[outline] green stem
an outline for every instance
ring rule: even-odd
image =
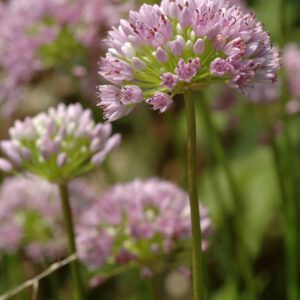
[[[58,279],[59,274],[55,273],[48,276],[48,277],[51,290],[52,297],[56,300],[62,300],[61,293],[60,295],[60,290],[59,277]],[[45,268],[50,267],[46,264],[44,264],[43,267],[43,269],[47,269]]]
[[[17,252],[15,253],[7,254],[6,257],[8,265],[7,264],[8,269],[5,277],[9,279],[9,284],[12,285],[19,284],[23,281],[24,277],[24,270],[22,264],[22,260],[20,255],[21,254]],[[29,296],[28,290],[16,296],[16,299],[21,300],[27,299]]]
[[[284,127],[283,128],[283,141],[282,164],[283,166],[280,170],[279,179],[282,183],[284,190],[284,197],[282,200],[282,204],[284,209],[285,225],[285,237],[286,272],[287,294],[288,300],[295,300],[300,299],[299,284],[300,286],[300,277],[298,251],[299,247],[297,231],[299,226],[298,221],[298,210],[297,203],[298,199],[297,190],[297,175],[295,169],[298,165],[297,156],[295,155],[289,125],[289,117],[287,114],[285,109],[287,100],[290,99],[284,69],[281,69],[282,90],[280,100],[281,116]],[[289,29],[287,21],[287,10],[286,12],[287,1],[283,0],[279,0],[279,12],[280,40],[281,49],[285,46]]]
[[[204,272],[204,265],[201,244],[200,212],[197,192],[196,175],[196,127],[195,112],[193,92],[187,91],[184,95],[185,105],[186,109],[187,123],[187,166],[188,184],[190,207],[191,212],[192,234],[192,248],[193,282],[193,288],[194,300],[201,300],[205,299]]]
[[[296,213],[297,209],[293,194],[291,189],[285,186],[290,183],[288,182],[285,183],[285,179],[283,170],[280,161],[280,151],[277,145],[276,141],[270,132],[270,147],[272,152],[274,164],[275,169],[279,186],[281,198],[281,203],[284,207],[285,221],[285,235],[286,269],[287,278],[286,279],[288,300],[295,300],[299,299],[298,283],[299,283],[298,259],[297,236],[297,217]]]
[[[230,222],[233,222],[233,227],[236,238],[239,246],[238,257],[240,267],[248,293],[248,299],[256,299],[254,282],[250,256],[247,250],[241,229],[242,227],[242,215],[243,209],[241,205],[241,196],[236,184],[235,179],[225,152],[225,150],[220,136],[217,130],[214,125],[211,114],[211,111],[207,102],[203,94],[202,95],[202,99],[199,99],[200,104],[202,112],[202,116],[204,121],[207,133],[211,139],[210,143],[212,143],[212,150],[214,154],[220,163],[227,180],[230,192],[231,193],[235,211],[228,216]]]
[[[137,289],[137,295],[139,300],[159,300],[155,298],[155,296],[154,292],[150,279],[148,278],[143,278],[142,280],[141,278]],[[138,276],[140,277],[140,273]]]
[[[158,292],[157,285],[155,278],[155,276],[150,276],[152,277],[148,278],[148,285],[149,293],[151,296],[153,300],[159,300],[160,298],[160,293]]]
[[[67,184],[59,184],[59,190],[61,199],[61,203],[63,211],[66,231],[67,231],[68,245],[69,254],[73,254],[76,253],[76,247],[75,240],[74,227],[71,208],[69,198],[69,193]],[[71,263],[72,278],[73,282],[74,299],[79,300],[84,300],[83,293],[83,288],[80,275],[80,271],[79,264],[77,260],[76,260]]]
[[[298,247],[297,243],[298,237],[297,207],[296,203],[295,203],[293,195],[287,195],[286,199],[285,208],[285,237],[286,259],[286,270],[287,278],[286,276],[288,299],[291,300],[300,300],[299,287],[299,272]]]

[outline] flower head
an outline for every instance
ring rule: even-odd
[[[26,256],[36,262],[41,262],[44,260],[54,261],[66,254],[67,250],[67,242],[64,233],[64,224],[60,206],[59,194],[56,186],[33,176],[27,177],[18,176],[5,179],[0,189],[0,250],[6,252],[13,252],[20,251],[24,252]],[[76,216],[84,212],[89,206],[94,199],[95,194],[91,188],[84,182],[80,180],[75,180],[70,186],[70,192],[72,208]]]
[[[253,13],[245,12],[235,1],[213,0],[163,0],[160,6],[144,4],[138,12],[130,11],[128,21],[121,19],[119,27],[114,27],[108,34],[106,42],[109,48],[106,56],[100,60],[100,75],[112,83],[109,89],[121,89],[125,84],[140,87],[143,100],[150,104],[157,93],[165,99],[176,94],[182,93],[187,89],[199,89],[210,84],[219,83],[226,83],[232,87],[244,90],[252,86],[253,82],[276,81],[279,64],[279,55],[277,50],[272,47],[269,36],[263,29],[261,24],[257,22]],[[106,105],[108,100],[105,93],[100,93],[100,99],[99,106],[103,108],[105,117],[109,120],[114,120],[123,116],[133,109],[136,103],[122,103],[119,93],[110,102],[110,106]],[[158,109],[154,104],[153,109]]]
[[[191,235],[191,228],[189,214],[188,195],[172,183],[155,178],[143,181],[138,180],[125,184],[118,184],[100,196],[89,211],[85,212],[78,228],[77,245],[79,256],[90,268],[94,269],[110,263],[118,265],[135,262],[143,268],[152,268],[158,258],[171,253],[185,244]],[[202,207],[201,226],[205,239],[211,229],[211,223],[206,210]],[[205,240],[203,247],[207,241]]]
[[[36,74],[46,70],[52,70],[59,65],[67,71],[84,74],[90,66],[95,64],[95,55],[104,44],[98,42],[103,33],[117,21],[121,12],[128,9],[128,5],[118,5],[108,0],[79,0],[75,1],[63,0],[12,0],[0,2],[0,67],[4,74],[0,89],[0,105],[3,106],[1,113],[8,115],[15,110],[23,95],[22,89],[29,84]],[[95,72],[90,72],[95,77]]]
[[[91,170],[100,164],[105,158],[108,153],[120,143],[120,134],[111,135],[111,124],[96,124],[92,118],[90,109],[83,109],[79,103],[67,106],[61,103],[57,108],[50,108],[47,113],[41,113],[32,118],[27,118],[23,121],[16,121],[14,125],[9,131],[10,139],[0,142],[1,149],[5,156],[0,162],[0,168],[7,172],[23,171],[35,174],[53,182],[62,182],[67,181],[84,173]]]

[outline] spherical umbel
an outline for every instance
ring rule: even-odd
[[[120,25],[109,32],[106,42],[109,48],[105,57],[101,58],[99,65],[99,74],[112,83],[112,85],[99,86],[99,92],[100,100],[99,105],[104,111],[105,118],[112,121],[117,119],[127,114],[140,102],[144,101],[150,105],[159,93],[161,99],[170,99],[173,95],[183,93],[188,89],[200,89],[208,85],[218,83],[225,83],[244,92],[253,86],[253,82],[274,82],[277,78],[277,71],[279,67],[279,55],[277,50],[272,47],[268,33],[264,31],[262,25],[257,21],[253,13],[245,12],[238,6],[229,1],[219,0],[163,0],[160,6],[144,4],[138,12],[130,11],[128,21],[121,20]],[[127,96],[128,101],[124,102],[119,91],[129,85],[139,91],[137,101],[135,93]],[[170,100],[166,101],[167,105],[153,105],[153,109],[163,112],[170,106]]]
[[[92,269],[97,269],[109,264],[117,266],[131,262],[135,262],[139,267],[153,269],[159,260],[187,243],[191,236],[191,228],[189,202],[188,195],[173,183],[156,178],[151,178],[146,180],[137,179],[128,183],[116,185],[102,194],[82,216],[77,229],[77,245],[79,258]],[[203,235],[203,249],[208,246],[208,238],[212,232],[212,224],[206,208],[201,203],[201,228]]]
[[[50,108],[47,113],[41,113],[32,118],[27,118],[23,121],[16,121],[13,127],[9,130],[10,140],[1,141],[0,146],[5,158],[0,159],[0,169],[6,172],[12,172],[25,171],[43,177],[52,182],[62,183],[80,175],[93,169],[100,164],[105,159],[106,155],[118,145],[120,141],[120,134],[111,135],[112,129],[110,123],[102,124],[93,122],[90,109],[83,109],[79,103],[67,106],[61,103],[57,108]]]

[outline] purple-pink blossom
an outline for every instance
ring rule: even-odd
[[[179,80],[177,75],[173,74],[169,72],[165,73],[163,73],[160,78],[162,81],[161,85],[165,87],[170,91],[175,87]]]
[[[47,112],[42,112],[31,118],[27,117],[24,121],[17,120],[9,130],[10,139],[0,141],[0,149],[3,155],[0,161],[0,169],[8,173],[23,172],[29,172],[57,183],[68,181],[89,171],[100,165],[108,154],[119,145],[121,138],[119,134],[111,135],[112,131],[112,126],[108,123],[105,124],[97,123],[93,120],[91,110],[85,109],[78,103],[71,104],[67,106],[62,103],[55,108],[49,108]],[[137,97],[137,91],[132,96]],[[115,97],[112,93],[110,97]]]
[[[156,178],[145,180],[136,180],[130,183],[118,184],[102,194],[89,210],[84,213],[78,226],[77,245],[79,258],[92,269],[96,269],[108,264],[117,265],[134,262],[144,268],[152,269],[156,257],[171,254],[173,250],[184,245],[191,235],[191,231],[189,203],[187,194],[172,183]],[[212,229],[211,222],[206,209],[201,206],[201,226],[204,238],[204,247],[207,242],[207,238]]]
[[[213,76],[229,76],[230,74],[230,73],[234,72],[234,68],[232,64],[231,64],[227,61],[225,59],[217,58],[211,63],[210,67],[210,71]]]
[[[81,68],[84,72],[96,63],[95,53],[99,52],[103,45],[99,40],[104,32],[118,20],[121,12],[128,9],[130,5],[118,5],[107,0],[79,0],[75,1],[63,0],[9,0],[1,3],[0,20],[0,67],[4,74],[0,89],[0,103],[2,115],[9,115],[16,109],[19,102],[24,96],[24,89],[28,87],[35,76],[46,70],[53,70],[53,66],[61,65],[68,69],[70,65],[64,66],[66,55],[70,51],[68,64],[72,64],[70,70],[72,76],[72,70]],[[54,49],[57,61],[53,62],[53,51]],[[93,69],[93,73],[90,77],[97,76]],[[78,48],[74,52],[74,46]],[[83,84],[82,89],[86,91]],[[69,50],[68,45],[72,45]],[[78,60],[78,55],[82,56]],[[87,63],[78,63],[78,61]]]
[[[0,188],[0,251],[8,253],[20,251],[35,262],[54,261],[64,256],[66,253],[67,242],[65,234],[63,217],[61,213],[59,194],[56,186],[38,178],[29,176],[27,177],[16,176],[11,178],[5,179]],[[88,209],[88,208],[94,200],[96,194],[92,187],[82,180],[75,180],[70,187],[70,195],[72,208],[77,220],[79,215]]]
[[[161,114],[162,113],[165,112],[172,104],[172,99],[168,94],[159,92],[156,92],[153,96],[153,97],[146,100],[146,104],[147,103],[151,105],[153,110],[159,110]]]
[[[195,89],[217,83],[225,83],[244,92],[256,82],[276,82],[279,65],[279,54],[277,49],[272,46],[269,35],[256,19],[255,15],[242,6],[243,1],[203,0],[163,0],[160,5],[152,5],[144,4],[138,12],[130,11],[128,20],[121,20],[119,26],[113,28],[109,31],[106,43],[109,48],[106,56],[100,60],[100,73],[104,78],[119,87],[131,84],[138,86],[143,90],[143,100],[147,103],[153,103],[154,94],[167,94],[171,96],[183,93],[190,88]],[[99,106],[103,108],[105,117],[109,120],[113,120],[124,115],[123,107],[119,106],[112,110],[106,105],[107,101],[105,94],[101,92]]]
[[[198,58],[194,59],[191,59],[187,62],[186,63],[183,59],[179,59],[175,72],[180,80],[191,82],[192,78],[197,74],[198,70],[201,66],[200,59]]]

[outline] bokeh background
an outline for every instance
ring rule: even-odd
[[[284,211],[274,165],[274,157],[270,149],[269,124],[273,135],[280,143],[282,136],[282,124],[280,118],[278,101],[255,103],[244,96],[221,86],[207,89],[203,94],[213,111],[213,120],[221,136],[222,145],[234,174],[235,180],[242,200],[237,210],[230,194],[225,174],[212,148],[216,146],[205,128],[205,117],[200,105],[196,105],[198,138],[197,152],[198,156],[197,171],[200,200],[208,207],[214,228],[209,247],[205,254],[205,270],[210,299],[221,300],[247,299],[247,292],[243,280],[244,267],[237,258],[240,245],[236,242],[233,227],[237,213],[242,222],[240,228],[245,240],[247,251],[250,255],[259,299],[282,300],[287,299],[285,288],[286,277],[285,271],[284,241],[286,232],[284,226]],[[51,33],[42,32],[42,36],[49,38],[39,50],[22,39],[22,31],[18,28],[26,24],[33,35],[38,17],[33,16],[41,6],[33,1],[28,1],[30,8],[11,17],[4,7],[10,3],[27,2],[19,0],[2,0],[0,8],[0,111],[0,139],[7,138],[9,128],[16,119],[35,114],[61,102],[67,103],[80,102],[85,107],[91,108],[96,121],[103,122],[101,110],[97,107],[96,86],[102,82],[97,73],[97,61],[106,49],[101,41],[105,36],[105,32],[122,17],[126,18],[129,9],[138,7],[143,2],[116,2],[102,0],[94,7],[87,8],[89,19],[81,16],[78,21],[68,22],[68,17],[61,12],[60,18],[65,18],[64,26],[55,28],[59,33],[57,39],[52,39]],[[186,154],[186,124],[183,98],[177,96],[171,109],[161,116],[142,105],[130,115],[113,123],[113,130],[122,134],[122,143],[107,159],[101,167],[85,178],[99,193],[113,184],[130,181],[136,178],[146,178],[156,176],[175,182],[181,187],[186,188],[185,158]],[[120,299],[129,300],[140,299],[147,300],[148,281],[140,277],[140,270],[133,268],[89,290],[87,299]],[[35,263],[26,258],[21,251],[0,251],[0,294],[42,271],[48,263]],[[171,266],[158,274],[153,281],[157,294],[155,299],[168,300],[191,300],[191,282],[189,274],[184,274]],[[282,33],[280,0],[252,0],[246,4],[264,24],[276,46],[282,43]],[[69,299],[72,288],[68,275],[68,268],[66,267],[40,282],[38,299]],[[284,32],[285,43],[300,43],[300,2],[296,0],[285,1],[286,21]],[[297,109],[288,117],[296,166],[299,166],[300,140],[300,116]],[[31,299],[30,289],[21,293],[13,299]],[[190,266],[190,256],[186,255],[182,258],[186,266]],[[37,53],[40,61],[30,57]],[[0,173],[0,180],[4,181],[4,175]],[[49,24],[56,21],[49,17]],[[82,10],[74,11],[79,16]],[[295,168],[298,176],[300,168]],[[88,270],[84,276],[89,277]]]

